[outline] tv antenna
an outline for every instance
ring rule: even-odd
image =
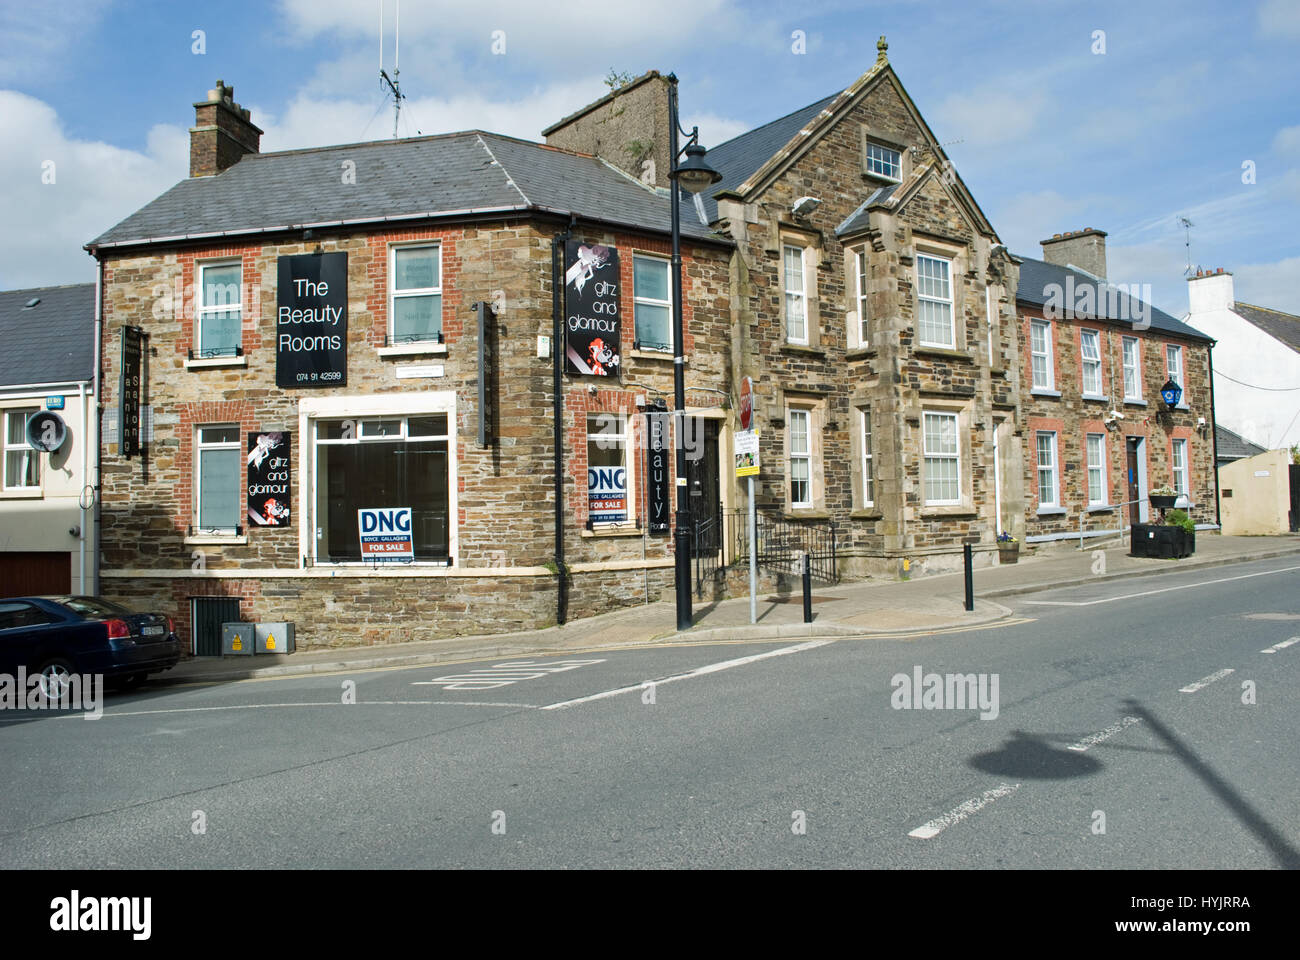
[[[380,75],[381,85],[386,85],[394,99],[394,119],[393,138],[397,139],[403,95],[400,88],[400,71],[399,67],[400,47],[400,0],[395,0],[395,39],[394,68],[391,78],[384,68],[384,51],[383,14],[384,0],[379,0],[379,31]]]
[[[1185,237],[1187,264],[1185,270],[1185,276],[1191,276],[1192,270],[1190,255],[1190,230],[1194,225],[1189,219],[1184,216],[1179,216],[1177,219],[1179,223],[1185,230]]]

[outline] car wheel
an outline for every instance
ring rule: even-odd
[[[44,663],[39,670],[39,688],[44,699],[50,702],[59,702],[68,691],[74,666],[67,660],[62,658],[55,658]]]

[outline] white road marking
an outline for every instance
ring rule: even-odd
[[[909,832],[908,836],[919,839],[931,839],[949,827],[966,819],[990,803],[1019,789],[1020,783],[1010,784],[1004,783],[999,786],[986,792],[981,796],[967,801],[945,814]]]
[[[1209,585],[1300,570],[1300,565],[1285,568],[1242,575],[1169,587],[1095,600],[1084,601],[1032,600],[1022,602],[1027,604],[1040,605],[1088,606],[1154,595],[1179,590],[1197,588]]]
[[[1202,679],[1180,688],[1179,692],[1188,693],[1193,693],[1235,672],[1234,668],[1225,668],[1214,673]]]
[[[1121,732],[1129,726],[1142,722],[1139,717],[1126,716],[1119,722],[1087,737],[1068,747],[1067,749],[1078,752],[1085,752],[1091,747],[1108,739]]]
[[[428,681],[415,681],[411,685],[438,685],[447,690],[481,690],[494,689],[525,680],[542,678],[554,673],[564,672],[588,665],[603,663],[605,659],[587,659],[555,661],[540,664],[530,660],[505,662],[459,674],[438,677]]]
[[[339,701],[228,705],[131,711],[105,711],[101,717],[125,717],[168,714],[278,708],[315,707],[345,707],[375,705],[415,705],[419,706],[442,705],[536,709],[538,705],[500,702],[415,700],[417,701],[360,701],[356,704],[344,704]],[[74,714],[46,715],[50,719],[82,718],[83,714],[79,712]]]
[[[1262,653],[1271,654],[1300,642],[1300,637],[1293,637],[1282,641],[1260,651]]]
[[[544,705],[541,710],[558,710],[581,704],[609,698],[631,692],[644,690],[647,684],[657,686],[676,681],[710,674],[774,657],[797,653],[835,642],[835,638],[825,638],[810,641],[762,653],[708,665],[680,674],[650,681],[645,681],[630,685],[575,699]]]

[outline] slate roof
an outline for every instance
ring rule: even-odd
[[[735,189],[786,145],[794,136],[840,96],[841,90],[836,93],[714,147],[704,144],[708,148],[705,160],[708,165],[723,175],[723,180],[701,196],[709,222],[717,220],[717,204],[714,198],[718,193]]]
[[[89,243],[87,248],[161,242],[445,216],[540,211],[668,233],[671,229],[669,196],[645,186],[599,158],[478,130],[451,134],[249,155],[216,176],[185,179]],[[682,236],[728,243],[689,215],[682,218]],[[355,164],[355,184],[342,183],[347,160]]]
[[[885,204],[902,184],[895,183],[878,188],[847,218],[836,228],[836,235],[840,237],[847,236],[869,226],[869,212],[872,207]]]
[[[1217,423],[1215,428],[1217,461],[1228,461],[1241,459],[1257,455],[1266,452],[1265,448],[1246,440],[1239,435]]]
[[[1233,312],[1291,348],[1300,353],[1300,316],[1240,302],[1236,302],[1233,307]]]
[[[1086,287],[1092,288],[1093,303],[1103,308],[1085,319],[1103,320],[1130,326],[1141,310],[1149,308],[1150,328],[1213,344],[1213,339],[1161,310],[1127,294],[1114,285],[1095,280],[1090,274],[1025,256],[1016,255],[1021,262],[1017,301],[1044,307],[1051,297],[1053,284],[1064,293],[1068,291],[1067,280],[1072,279],[1077,303],[1078,291]]]
[[[90,381],[93,377],[93,353],[95,285],[89,283],[5,291],[0,291],[0,342],[5,346],[0,352],[0,386]],[[23,308],[31,299],[40,299],[34,307]]]

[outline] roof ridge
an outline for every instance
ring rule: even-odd
[[[1293,314],[1283,311],[1238,300],[1234,302],[1234,306],[1245,306],[1255,310],[1258,310],[1277,315],[1284,318],[1292,320],[1300,321],[1300,315]]]
[[[0,290],[0,294],[33,293],[47,290],[68,289],[80,287],[95,287],[94,281],[83,281],[83,282],[47,285],[27,288],[15,288],[8,290]]]
[[[509,171],[504,165],[496,156],[485,140],[482,132],[477,133],[477,140],[491,159],[493,163],[499,167],[505,177],[507,182],[520,196],[526,205],[532,206],[530,199],[519,186]]]
[[[261,151],[243,155],[239,162],[306,153],[316,153],[350,148],[400,144],[443,140],[481,134],[487,132],[475,128],[466,130],[408,137],[357,141],[348,143],[292,148],[275,151]],[[187,178],[189,179],[209,179],[205,178]]]

